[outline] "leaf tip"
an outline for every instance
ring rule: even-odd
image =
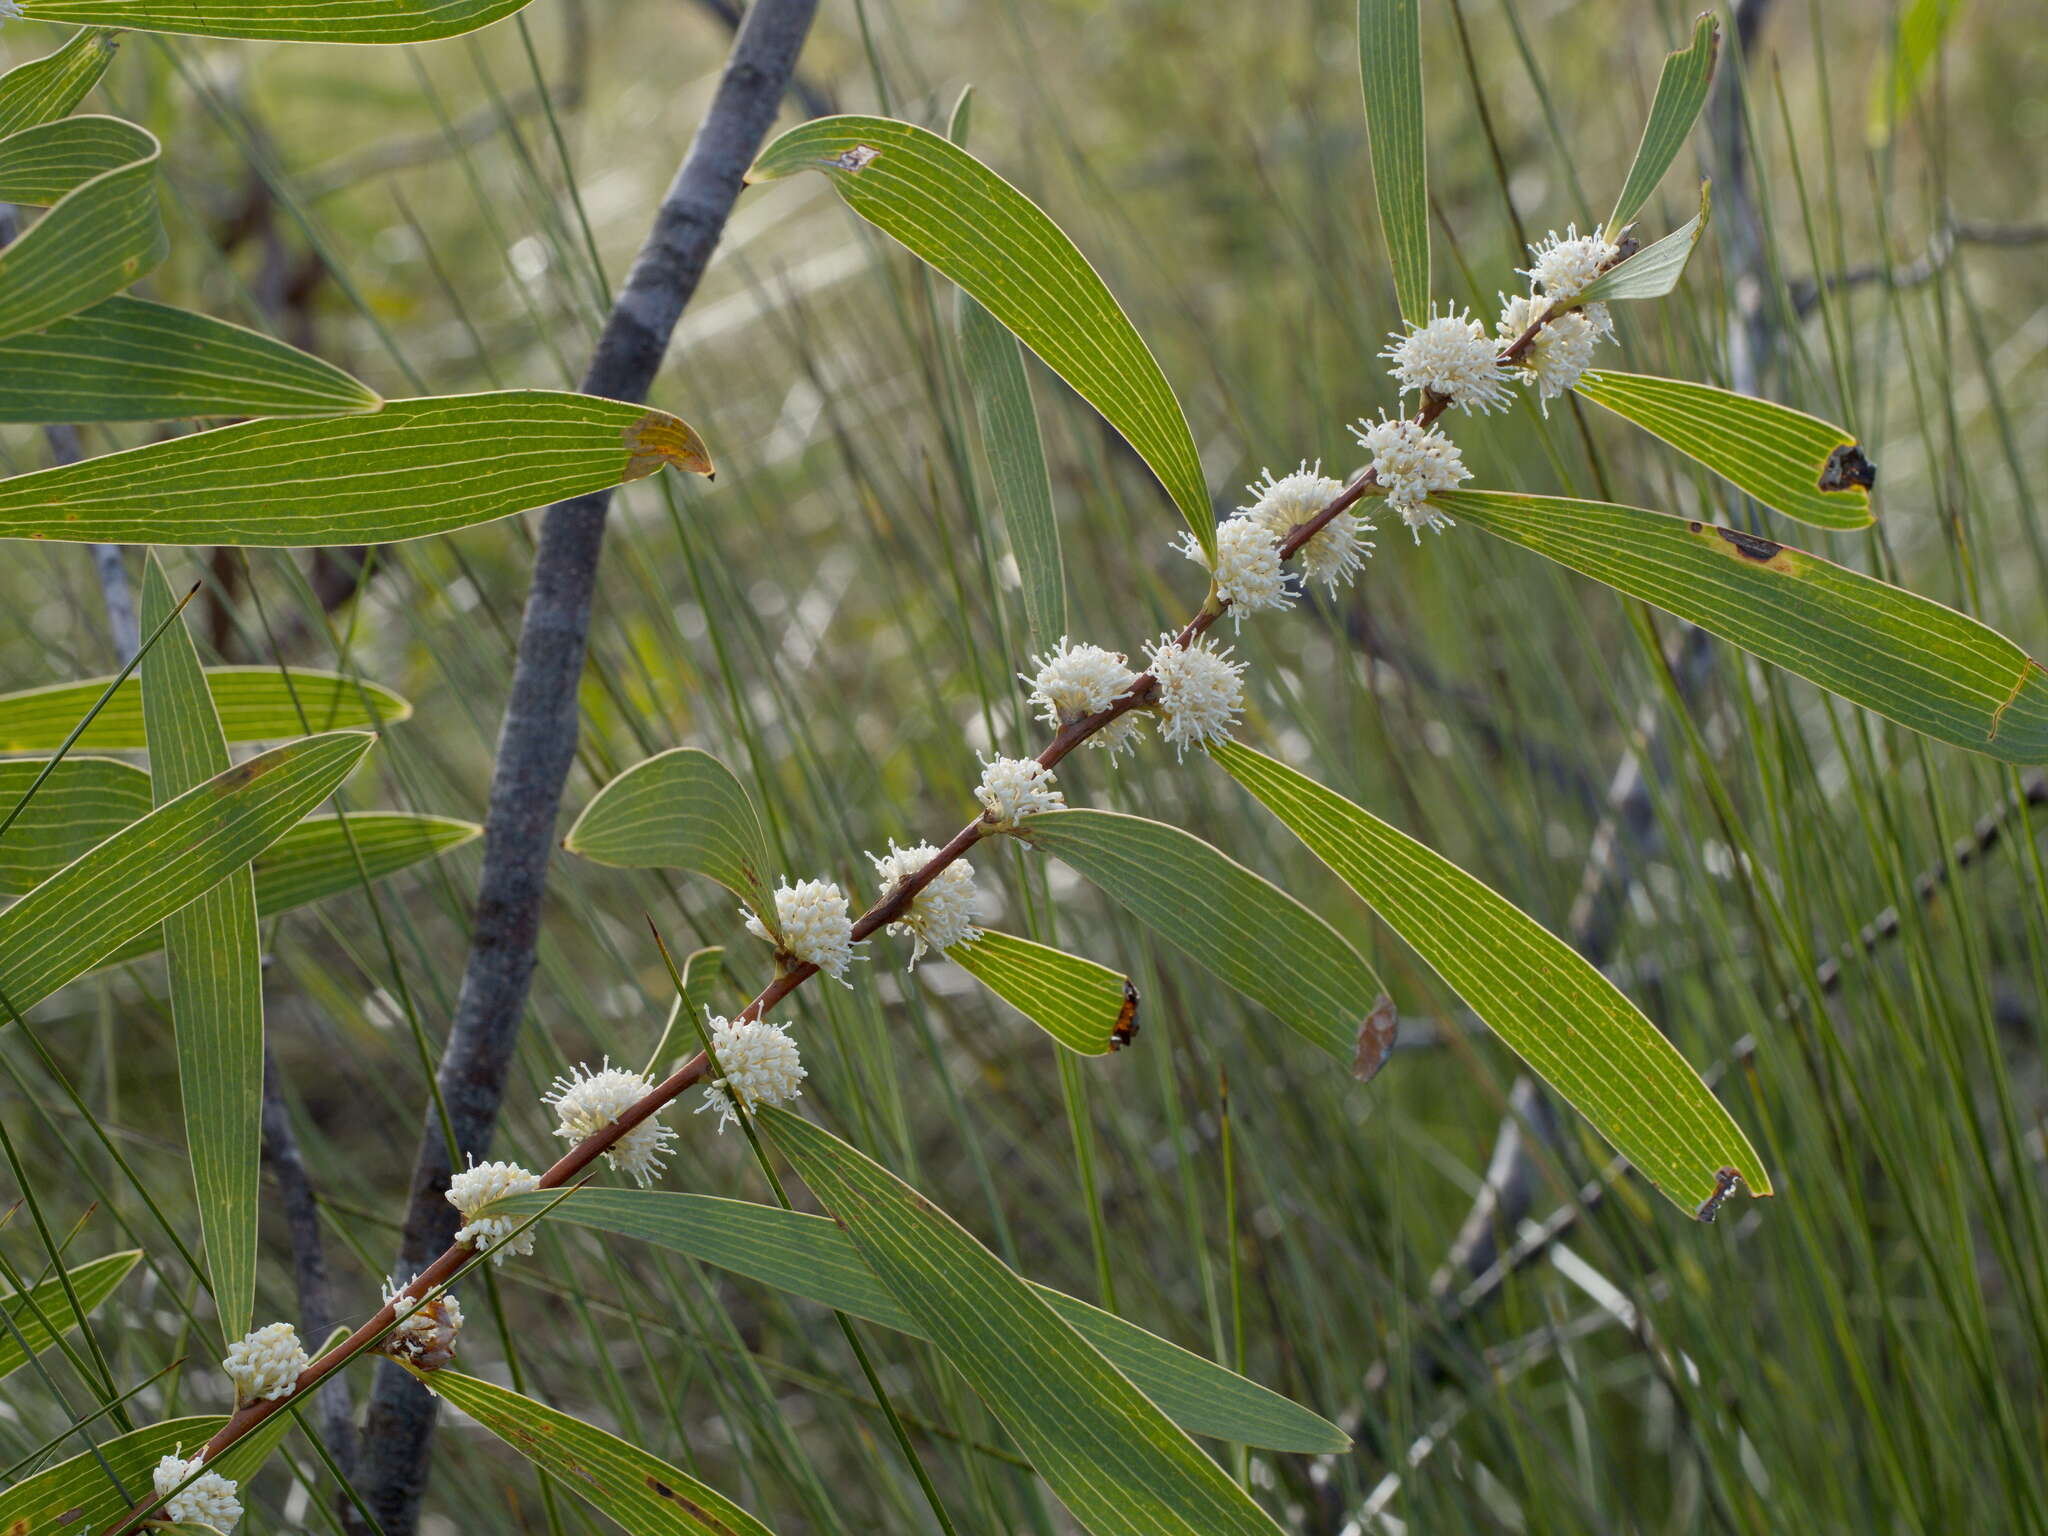
[[[666,466],[712,478],[713,467],[708,451],[697,432],[681,419],[662,411],[650,410],[626,428],[621,436],[628,455],[623,479],[629,481],[646,477]]]

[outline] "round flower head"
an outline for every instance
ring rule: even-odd
[[[1420,529],[1427,527],[1439,531],[1452,520],[1426,502],[1433,492],[1453,490],[1470,475],[1455,444],[1440,432],[1420,427],[1412,420],[1384,417],[1378,422],[1363,421],[1351,430],[1372,457],[1372,468],[1388,502],[1401,516],[1419,542]]]
[[[1066,808],[1063,792],[1054,787],[1054,773],[1033,758],[997,758],[984,761],[984,772],[976,792],[986,819],[999,829],[1014,828],[1022,818],[1047,810]]]
[[[1277,543],[1321,513],[1343,489],[1342,482],[1320,474],[1320,461],[1312,468],[1303,460],[1296,472],[1276,479],[1269,469],[1263,471],[1263,480],[1246,486],[1255,501],[1240,510],[1244,517],[1259,521]],[[1351,581],[1374,546],[1361,535],[1374,531],[1372,522],[1348,510],[1335,516],[1300,548],[1298,552],[1303,582],[1323,582],[1333,597],[1339,584]]]
[[[405,1286],[388,1280],[383,1283],[383,1301],[393,1307],[398,1320],[379,1345],[381,1352],[406,1360],[423,1369],[440,1369],[453,1361],[463,1319],[458,1300],[449,1291],[426,1301],[405,1294]]]
[[[1216,553],[1213,565],[1190,532],[1180,535],[1180,547],[1187,557],[1211,570],[1217,597],[1230,604],[1234,628],[1244,613],[1286,607],[1292,599],[1287,590],[1276,539],[1263,522],[1241,515],[1228,518],[1216,528]]]
[[[913,898],[887,930],[893,934],[909,934],[915,942],[910,968],[930,950],[942,951],[955,944],[980,936],[973,921],[978,898],[972,866],[966,859],[956,859],[936,874]],[[928,843],[900,849],[892,839],[888,855],[869,854],[885,895],[924,866],[941,850]]]
[[[162,1517],[174,1522],[188,1522],[209,1526],[223,1533],[230,1532],[243,1515],[236,1482],[217,1473],[200,1471],[205,1464],[202,1458],[185,1459],[175,1454],[162,1456],[152,1474],[154,1493],[160,1498],[170,1495],[162,1508]]]
[[[776,921],[781,937],[778,949],[842,982],[853,955],[852,925],[847,898],[836,883],[807,879],[793,886],[781,882],[775,891]],[[744,909],[747,930],[772,945],[778,941],[751,910]]]
[[[476,1213],[493,1201],[514,1194],[530,1192],[539,1186],[538,1176],[513,1163],[497,1161],[478,1164],[472,1158],[470,1166],[452,1176],[446,1198],[460,1213],[465,1223],[455,1234],[456,1242],[473,1244],[480,1251],[489,1251],[494,1264],[502,1264],[505,1257],[532,1253],[536,1237],[531,1225],[514,1237],[522,1219],[509,1216],[480,1216]]]
[[[1393,363],[1390,369],[1404,396],[1413,390],[1433,394],[1462,409],[1486,411],[1506,407],[1512,397],[1508,381],[1496,362],[1496,347],[1479,321],[1454,308],[1439,316],[1433,305],[1428,323],[1411,327],[1407,335],[1392,334],[1392,344],[1379,354]]]
[[[1163,634],[1149,661],[1149,669],[1158,684],[1162,739],[1174,745],[1178,757],[1190,746],[1205,747],[1209,742],[1229,739],[1242,703],[1242,665],[1227,660],[1231,650],[1216,651],[1203,639],[1183,648],[1171,632]]]
[[[1595,304],[1554,317],[1538,331],[1520,359],[1519,368],[1538,386],[1539,400],[1547,416],[1547,400],[1563,395],[1573,387],[1590,364],[1604,326],[1611,331],[1611,320],[1604,305]],[[1523,335],[1539,312],[1542,301],[1520,296],[1504,298],[1498,333],[1509,343]]]
[[[1573,298],[1590,284],[1619,254],[1619,247],[1605,240],[1598,231],[1583,237],[1579,236],[1574,223],[1562,238],[1551,230],[1545,240],[1528,247],[1533,259],[1530,269],[1516,269],[1531,279],[1536,288],[1554,303],[1562,303]]]
[[[1107,709],[1136,680],[1123,655],[1089,644],[1071,644],[1064,635],[1053,652],[1031,658],[1035,673],[1019,675],[1031,688],[1030,699],[1038,719],[1055,729]],[[1118,752],[1132,748],[1142,732],[1142,721],[1134,715],[1125,713],[1089,737],[1088,746],[1107,749],[1113,762]]]
[[[289,1397],[295,1387],[297,1377],[311,1363],[292,1324],[278,1321],[249,1333],[231,1345],[221,1364],[235,1387],[237,1406],[266,1399]]]
[[[556,1136],[576,1143],[607,1128],[649,1091],[653,1084],[643,1074],[610,1067],[608,1057],[596,1073],[580,1063],[568,1076],[557,1076],[543,1101],[557,1112]],[[675,1133],[652,1115],[621,1136],[605,1153],[609,1166],[630,1176],[644,1189],[661,1170]]]
[[[801,1096],[801,1081],[808,1075],[800,1060],[798,1045],[786,1033],[788,1026],[751,1019],[730,1020],[710,1014],[708,1007],[706,1013],[713,1055],[722,1076],[706,1086],[698,1112],[715,1108],[721,1133],[727,1123],[738,1120],[735,1099],[749,1110],[761,1104],[780,1104]]]

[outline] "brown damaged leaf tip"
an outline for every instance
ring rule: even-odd
[[[647,477],[665,466],[711,478],[714,472],[708,451],[696,431],[680,419],[661,411],[649,411],[625,429],[622,439],[629,455],[622,479],[629,481]]]
[[[1701,1222],[1712,1222],[1721,1208],[1741,1184],[1741,1176],[1735,1168],[1725,1166],[1717,1171],[1714,1190],[1695,1211],[1695,1219]]]
[[[1868,489],[1874,486],[1876,467],[1862,451],[1860,445],[1852,442],[1840,445],[1831,453],[1818,480],[1818,489],[1824,493]]]
[[[1127,978],[1124,982],[1124,998],[1110,1036],[1110,1049],[1112,1053],[1132,1045],[1139,1030],[1136,1017],[1140,996]]]
[[[1370,1082],[1381,1070],[1390,1056],[1398,1036],[1398,1012],[1391,998],[1382,992],[1360,1027],[1352,1070],[1354,1078],[1362,1082]]]

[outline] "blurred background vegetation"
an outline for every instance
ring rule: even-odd
[[[1339,1419],[1358,1447],[1325,1459],[1221,1451],[1295,1530],[2020,1532],[2048,1528],[2048,1228],[2043,1209],[2048,883],[2030,814],[2039,783],[1891,728],[1479,534],[1389,532],[1357,589],[1248,626],[1249,738],[1391,818],[1589,949],[1705,1069],[1766,1156],[1781,1193],[1696,1227],[1626,1177],[1573,1221],[1606,1155],[1346,892],[1206,763],[1070,761],[1068,796],[1186,823],[1325,911],[1379,967],[1402,1009],[1402,1049],[1362,1088],[1143,935],[1058,865],[987,854],[982,883],[1140,983],[1139,1044],[1063,1077],[1048,1041],[957,972],[879,940],[864,984],[800,994],[810,1110],[911,1178],[1033,1278],[1093,1299]],[[789,870],[872,891],[863,849],[948,833],[970,812],[976,752],[1036,742],[1014,677],[1030,650],[953,346],[951,295],[806,177],[748,192],[652,397],[701,429],[720,465],[715,485],[651,479],[621,493],[594,628],[574,810],[619,769],[670,745],[706,746],[748,777]],[[1777,533],[1955,604],[2048,655],[2048,265],[2048,35],[2023,0],[1958,0],[1934,59],[1883,133],[1897,7],[1747,4],[1729,35],[1720,98],[1680,166],[1715,177],[1716,224],[1678,295],[1621,316],[1626,367],[1743,384],[1857,430],[1880,469],[1874,534]],[[134,36],[94,102],[160,133],[174,257],[138,291],[277,332],[395,395],[570,384],[706,99],[730,33],[718,0],[541,0],[477,37],[388,52]],[[1355,468],[1346,422],[1393,402],[1376,352],[1396,316],[1373,213],[1350,6],[856,0],[824,8],[790,111],[881,110],[937,125],[971,83],[977,152],[1040,201],[1094,259],[1176,381],[1223,508],[1263,466]],[[550,1228],[535,1262],[475,1284],[464,1363],[632,1435],[794,1533],[925,1529],[928,1518],[825,1313],[678,1259]],[[453,1006],[478,858],[475,844],[378,888],[284,917],[267,931],[269,1038],[321,1213],[335,1308],[366,1315],[393,1249],[434,1045]],[[196,628],[219,659],[340,667],[414,700],[346,801],[480,818],[532,545],[531,518],[379,551],[166,553],[207,587]],[[1601,216],[1631,155],[1661,55],[1685,38],[1685,5],[1457,0],[1424,15],[1439,293],[1491,315],[1527,238]],[[221,1346],[149,1203],[195,1246],[161,964],[147,961],[74,986],[40,1010],[38,1033],[107,1138],[93,1136],[34,1050],[0,1037],[0,1101],[78,1258],[139,1243],[152,1254],[98,1330],[123,1385]],[[538,1092],[573,1060],[645,1059],[668,992],[642,913],[682,945],[721,944],[747,993],[768,965],[721,890],[561,859],[499,1154],[542,1167],[555,1153]],[[1135,651],[1200,597],[1165,498],[1128,451],[1036,364],[1078,637]],[[1614,420],[1530,406],[1455,427],[1480,485],[1580,492],[1736,523],[1768,517]],[[951,1431],[920,1442],[966,1529],[1054,1532],[1063,1520],[1000,1453],[1001,1431],[920,1344],[875,1334],[899,1406]],[[12,546],[0,576],[0,687],[107,674],[117,664],[90,557],[77,546]],[[452,1417],[440,1433],[429,1530],[595,1529],[499,1445]],[[301,1442],[257,1487],[248,1530],[331,1530],[332,1485]],[[743,1143],[692,1123],[671,1186],[762,1199]],[[0,1405],[0,1467],[66,1422],[41,1384],[17,1374]],[[270,1211],[259,1317],[298,1315],[287,1230]],[[1641,224],[1659,235],[1693,211],[1694,188],[1673,174]],[[49,51],[58,30],[15,24],[0,39],[8,64]],[[1488,1275],[1498,1254],[1556,1211],[1570,1230]],[[46,462],[40,433],[0,433],[6,472]],[[1617,768],[1638,748],[1640,792],[1610,818]],[[17,1219],[0,1248],[32,1275],[41,1256]],[[138,1413],[213,1406],[158,1384]],[[140,440],[120,428],[85,432],[88,453]]]

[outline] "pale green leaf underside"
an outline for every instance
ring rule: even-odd
[[[537,1465],[559,1476],[560,1484],[637,1536],[773,1536],[767,1527],[739,1506],[686,1473],[621,1438],[507,1388],[451,1370],[415,1371],[415,1378]]]
[[[1377,205],[1402,317],[1417,325],[1429,318],[1430,270],[1424,103],[1418,0],[1358,0],[1358,36],[1362,81]]]
[[[1326,922],[1294,898],[1192,834],[1169,825],[1119,813],[1078,809],[1041,813],[1024,824],[1030,844],[1069,863],[1162,938],[1347,1066],[1355,1057],[1359,1034],[1382,990],[1371,968]]]
[[[25,1010],[135,937],[144,934],[261,852],[344,781],[375,741],[365,733],[334,733],[276,748],[184,793],[48,879],[0,915],[0,989],[16,1009]]]
[[[1892,721],[1943,741],[2019,765],[2048,762],[2048,672],[2004,636],[1952,608],[1804,552],[1718,526],[1635,508],[1568,499],[1487,492],[1454,492],[1431,498],[1455,519],[1519,544],[1665,610]]]
[[[1708,223],[1711,206],[1709,184],[1702,183],[1700,212],[1676,230],[1632,255],[1593,280],[1574,300],[1574,308],[1594,302],[1650,299],[1665,296],[1676,287]]]
[[[81,116],[60,119],[21,130],[0,141],[0,201],[52,206],[32,227],[0,251],[0,340],[36,329],[119,292],[155,266],[169,251],[158,207],[155,180],[159,143],[147,130],[111,117]]]
[[[0,1380],[26,1364],[30,1353],[39,1354],[55,1342],[56,1334],[75,1327],[78,1320],[61,1280],[54,1276],[30,1287],[26,1295],[9,1291],[0,1302],[14,1326],[0,1330]],[[69,1284],[85,1314],[90,1315],[113,1291],[141,1258],[141,1250],[124,1250],[68,1269]]]
[[[767,1107],[758,1120],[918,1327],[1004,1424],[1037,1471],[1082,1525],[1096,1536],[1273,1536],[1279,1529],[1234,1482],[1032,1287],[928,1199],[843,1141],[786,1111]]]
[[[763,831],[749,795],[730,770],[709,754],[691,747],[667,751],[634,765],[602,788],[571,827],[563,843],[571,853],[614,867],[687,869],[717,881],[738,896],[772,929],[776,915],[768,884],[770,868]]]
[[[107,30],[80,30],[53,54],[21,64],[0,76],[0,139],[23,129],[67,116],[103,76],[116,50],[115,33]]]
[[[1123,434],[1160,479],[1205,550],[1213,551],[1214,518],[1194,439],[1174,394],[1157,362],[1103,281],[1063,231],[1022,193],[966,151],[924,128],[891,119],[848,115],[818,119],[790,130],[766,148],[747,175],[750,182],[768,181],[809,169],[824,172],[849,207],[956,283],[1022,340]]]
[[[644,477],[666,465],[705,474],[711,467],[696,433],[677,418],[642,406],[560,391],[523,390],[389,402],[380,412],[307,421],[256,421],[227,426],[0,481],[0,537],[175,545],[315,546],[388,542],[447,532]]]
[[[380,730],[410,717],[411,704],[383,686],[333,672],[258,666],[208,668],[206,673],[216,711],[230,743],[282,741],[310,733],[347,729]],[[45,686],[0,696],[0,753],[55,752],[112,681],[111,677]],[[139,681],[132,677],[121,684],[74,745],[80,752],[142,749],[146,743]]]
[[[517,12],[528,0],[22,0],[21,11],[28,19],[190,35],[320,43],[393,44],[421,42],[464,34]]]
[[[72,754],[59,763],[0,842],[0,896],[19,895],[152,809],[148,773],[121,760]],[[47,765],[37,760],[0,761],[0,818],[8,814]]]
[[[1842,451],[1857,448],[1856,438],[1842,428],[1782,405],[1701,383],[1597,370],[1583,374],[1575,387],[1579,393],[1687,454],[1765,506],[1808,524],[1837,529],[1858,529],[1873,521],[1868,488],[1842,473]]]
[[[1671,1043],[1588,961],[1471,874],[1331,790],[1238,742],[1213,748],[1211,756],[1371,906],[1490,1027],[1669,1198],[1692,1211],[1716,1191],[1718,1170],[1732,1166],[1754,1194],[1769,1194],[1769,1179],[1746,1137]]]
[[[759,1204],[704,1195],[592,1187],[562,1198],[553,1192],[507,1198],[490,1207],[496,1213],[525,1216],[546,1210],[552,1219],[646,1241],[896,1330],[921,1336],[917,1323],[867,1265],[854,1243],[831,1219]],[[1343,1451],[1351,1442],[1336,1426],[1276,1393],[1080,1299],[1034,1284],[1039,1294],[1184,1430],[1229,1441],[1301,1453]]]
[[[0,341],[0,422],[120,422],[215,416],[318,416],[375,411],[381,398],[340,369],[263,334],[207,316],[118,295],[33,332]]]
[[[1714,73],[1719,41],[1718,23],[1710,12],[1698,16],[1688,47],[1666,56],[1638,150],[1606,228],[1607,238],[1613,241],[1644,205],[1681,150],[1705,103]]]
[[[1039,943],[992,930],[983,930],[979,938],[950,946],[945,955],[1070,1050],[1089,1055],[1102,1055],[1112,1050],[1114,1031],[1134,1021],[1138,997],[1125,976],[1093,961]]]

